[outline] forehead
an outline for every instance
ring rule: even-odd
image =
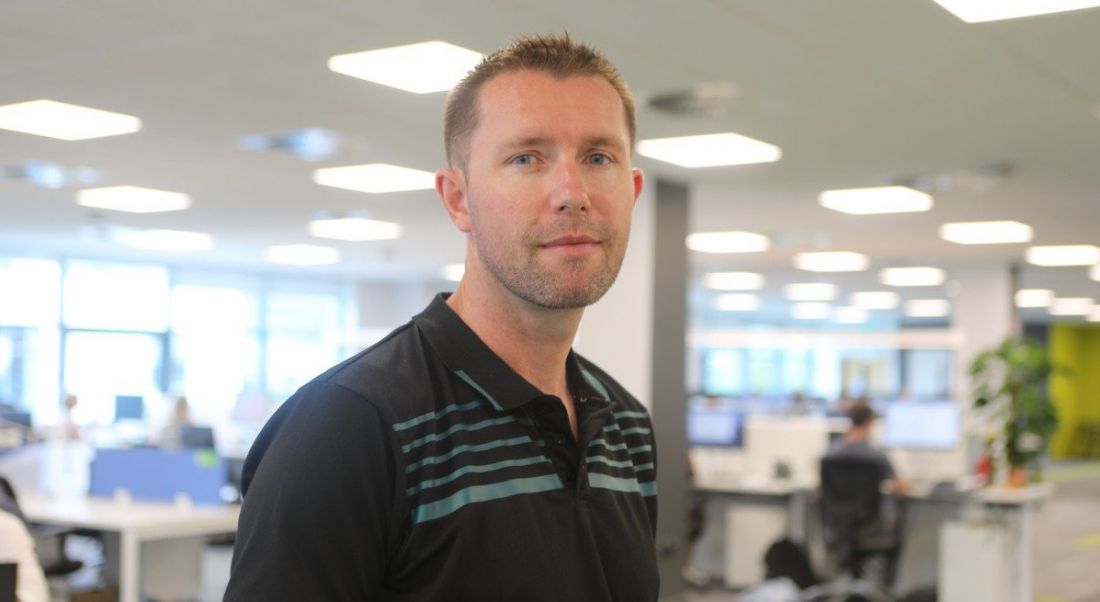
[[[587,138],[602,137],[620,140],[624,147],[629,146],[629,137],[622,100],[612,85],[603,78],[595,75],[572,75],[561,79],[545,72],[526,70],[498,75],[484,84],[478,97],[478,124],[473,134],[474,144],[497,143],[518,136],[537,136],[551,138],[570,137]]]

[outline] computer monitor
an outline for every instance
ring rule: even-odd
[[[115,398],[115,422],[126,420],[140,420],[144,417],[143,397],[135,395],[117,395]]]
[[[185,448],[202,449],[215,449],[215,441],[213,428],[205,426],[180,426],[180,445]]]
[[[887,405],[883,416],[882,435],[882,444],[891,448],[930,449],[950,449],[957,446],[959,438],[959,409],[955,401],[943,402],[895,402]]]
[[[689,407],[687,413],[687,437],[689,445],[700,446],[740,447],[743,443],[744,425],[744,414],[740,411],[724,408]]]
[[[21,426],[27,428],[32,428],[32,418],[30,413],[21,411],[8,410],[0,411],[0,421]]]

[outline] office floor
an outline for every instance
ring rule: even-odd
[[[1100,567],[1100,488],[1100,463],[1061,465],[1049,471],[1048,479],[1057,483],[1054,495],[1047,503],[1037,522],[1035,564],[1035,578],[1036,602],[1100,602],[1100,579],[1095,568]],[[228,547],[206,547],[203,563],[204,580],[201,597],[201,602],[220,602],[228,577],[232,550]],[[683,602],[733,602],[736,594],[719,588],[707,590],[692,590],[683,598]]]

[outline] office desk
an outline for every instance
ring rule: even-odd
[[[142,543],[195,537],[236,532],[239,506],[212,506],[178,507],[171,504],[140,502],[120,502],[110,499],[80,497],[64,498],[48,498],[23,493],[20,498],[20,504],[29,521],[65,527],[86,528],[116,533],[119,540],[117,559],[107,559],[117,561],[119,596],[120,602],[139,602],[141,591],[141,562],[149,561],[141,555]]]
[[[764,577],[763,557],[769,546],[777,540],[785,536],[797,541],[804,541],[806,534],[806,487],[787,481],[742,479],[718,481],[696,480],[695,491],[704,496],[710,518],[708,522],[710,528],[721,533],[725,544],[721,553],[723,579],[727,587],[742,588],[760,583]]]

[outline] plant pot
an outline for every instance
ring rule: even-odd
[[[1010,469],[1008,480],[1008,486],[1011,488],[1021,488],[1029,485],[1029,477],[1028,468],[1021,466],[1015,466]]]

